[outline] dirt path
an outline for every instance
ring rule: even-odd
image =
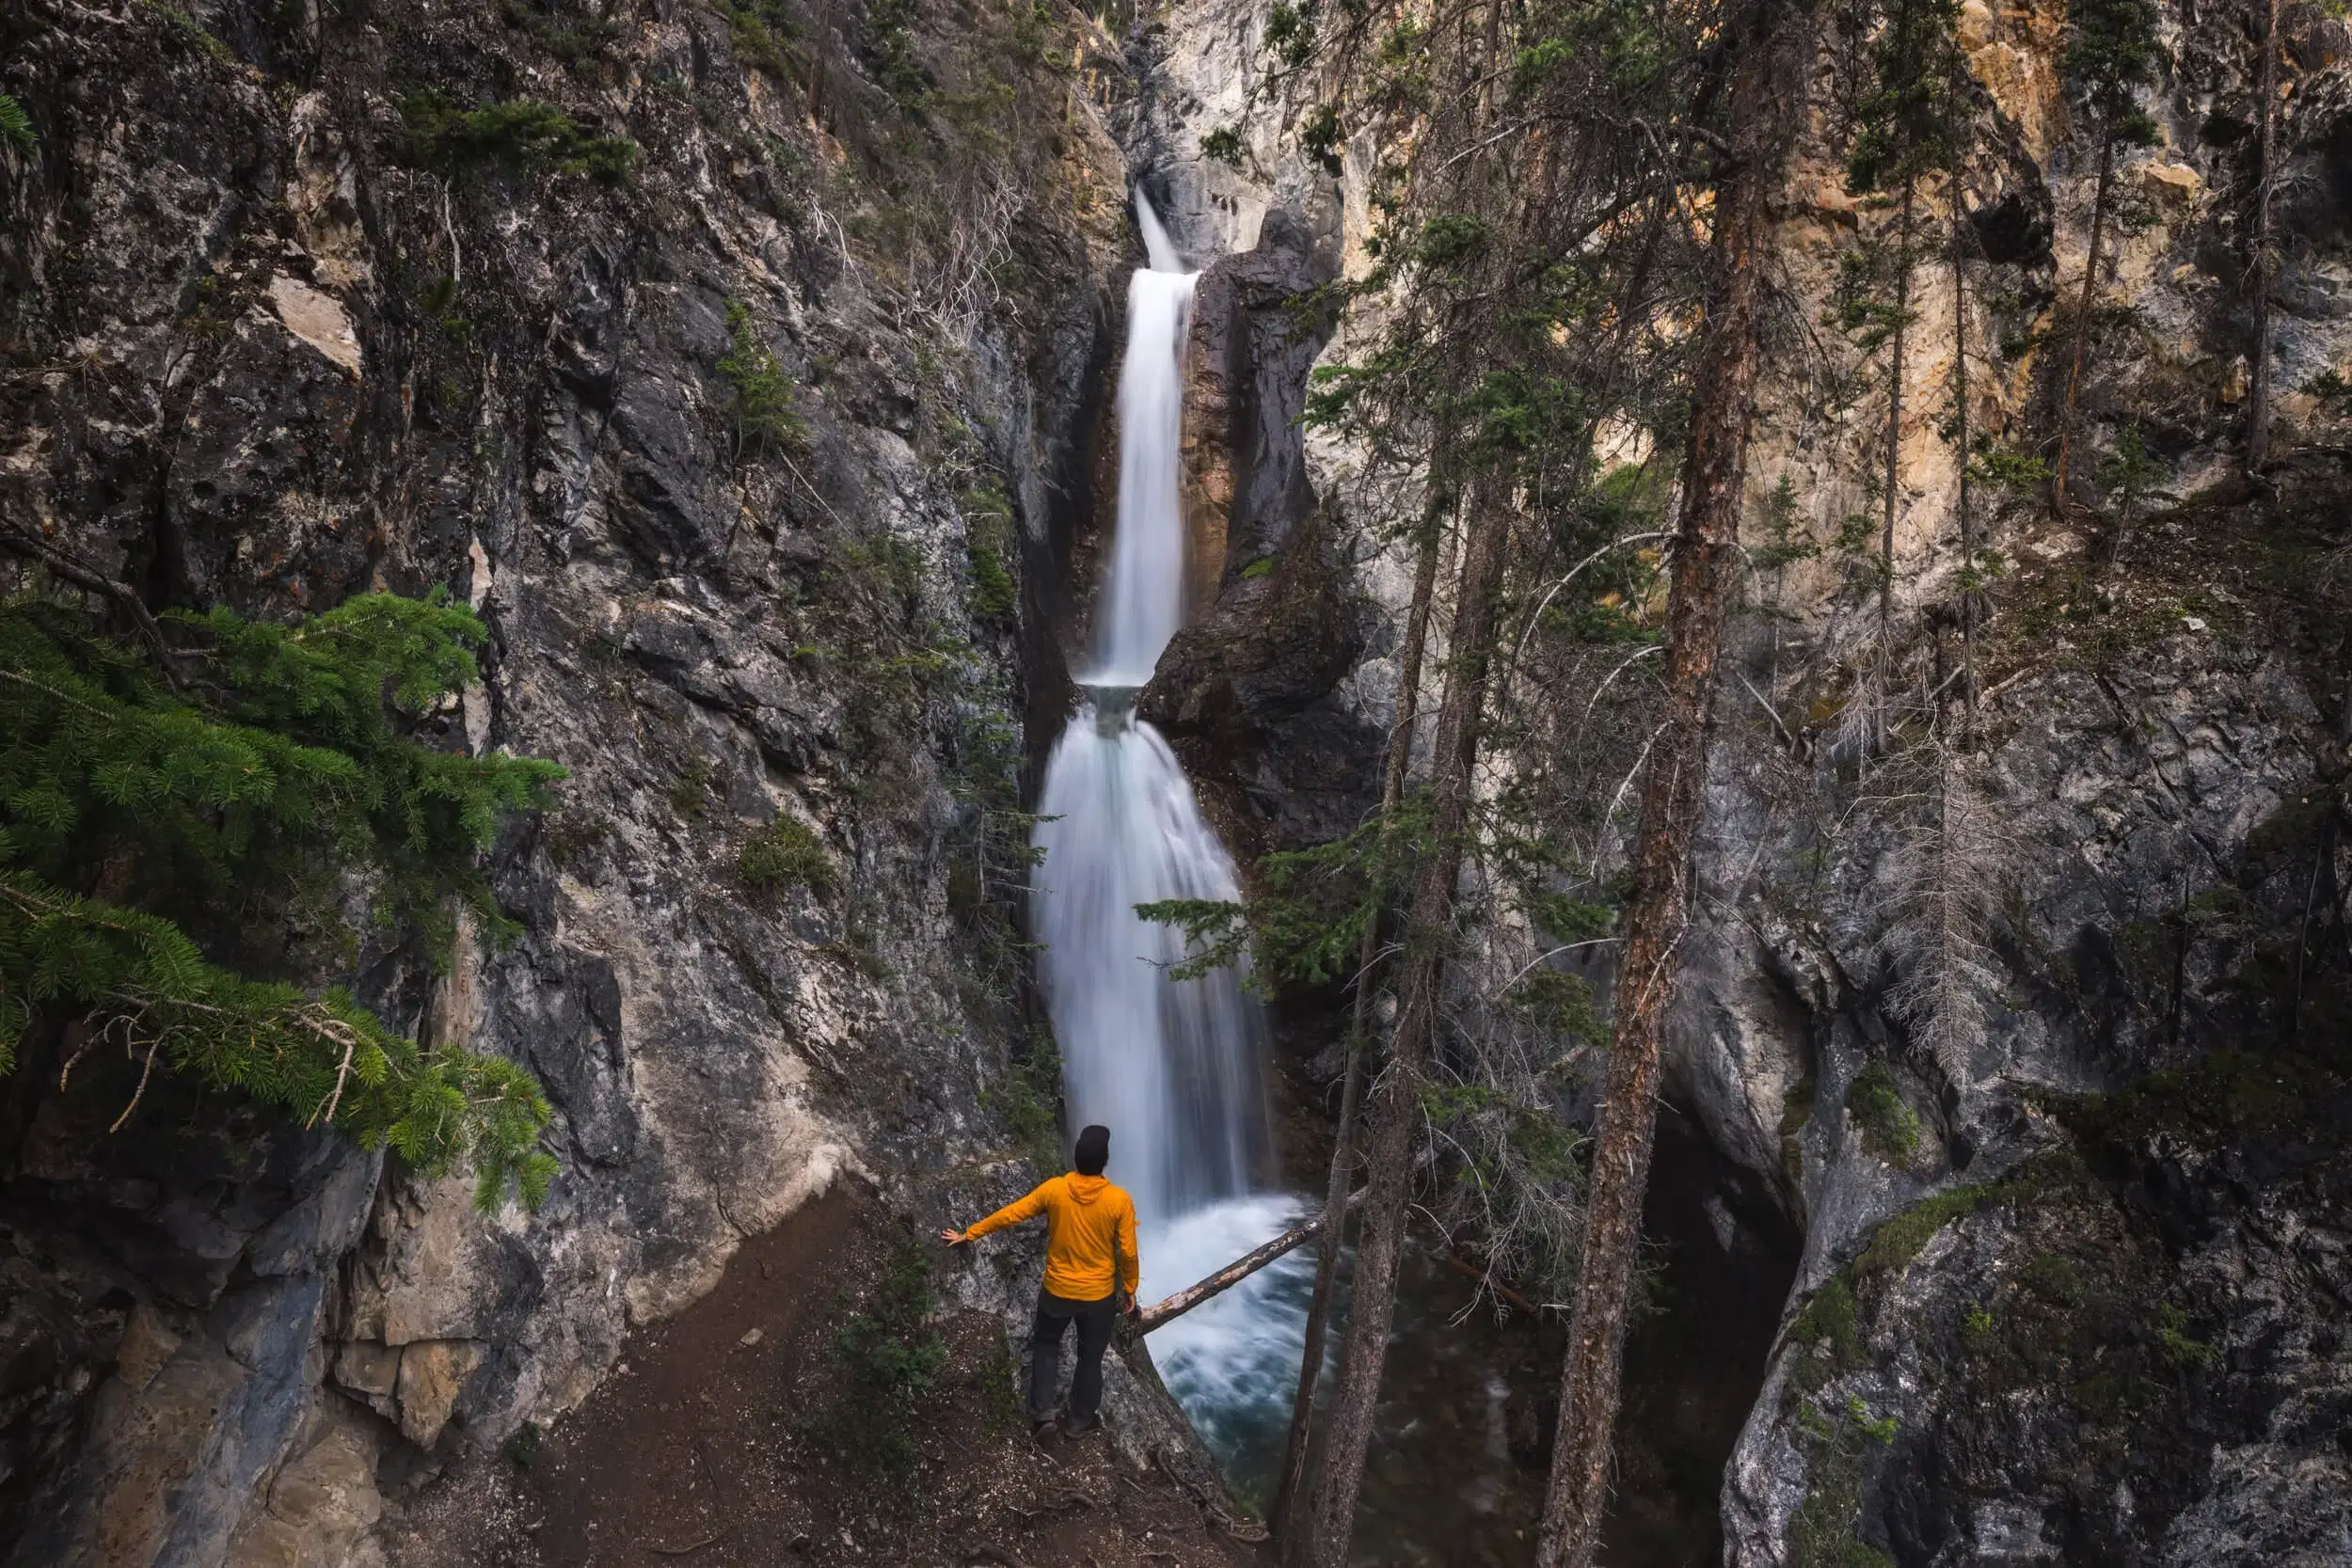
[[[1217,1528],[1181,1484],[1157,1469],[1139,1475],[1120,1461],[1101,1431],[1078,1440],[1030,1438],[1014,1393],[1018,1374],[997,1318],[965,1311],[932,1325],[944,1354],[909,1421],[859,1416],[887,1402],[858,1398],[836,1338],[853,1311],[885,1323],[909,1281],[909,1238],[868,1198],[837,1189],[740,1248],[717,1290],[686,1312],[632,1338],[621,1369],[582,1406],[468,1481],[446,1483],[414,1512],[393,1551],[402,1568],[757,1568],[801,1564],[1016,1565],[1020,1568],[1253,1568],[1272,1559]],[[888,1341],[866,1367],[887,1369],[895,1352]]]

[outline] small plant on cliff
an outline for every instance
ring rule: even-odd
[[[793,381],[762,339],[749,309],[739,301],[729,300],[725,309],[730,346],[714,366],[730,392],[730,413],[740,449],[794,451],[805,446],[809,435],[796,405]]]
[[[746,887],[760,893],[802,886],[820,895],[831,889],[834,878],[833,863],[814,832],[790,816],[781,815],[768,827],[744,843],[738,854],[737,875]]]
[[[29,1050],[62,1086],[112,1077],[126,1101],[110,1132],[130,1125],[159,1068],[213,1092],[242,1094],[308,1126],[334,1126],[365,1147],[389,1147],[427,1173],[470,1160],[486,1206],[514,1186],[535,1204],[554,1168],[535,1144],[550,1112],[531,1077],[512,1061],[401,1037],[338,986],[316,992],[239,972],[222,959],[285,927],[341,927],[338,911],[356,884],[370,889],[376,931],[445,952],[462,908],[493,931],[505,927],[475,860],[506,815],[540,806],[561,769],[532,758],[452,755],[417,743],[405,727],[475,679],[481,623],[439,594],[425,601],[372,594],[291,626],[250,623],[226,610],[172,615],[138,647],[107,637],[79,602],[31,590],[0,601],[0,1072]]]
[[[38,145],[38,138],[29,117],[17,100],[8,94],[0,93],[0,146],[6,146],[24,154],[30,154]]]
[[[1010,504],[1001,490],[992,483],[977,486],[965,493],[961,506],[966,527],[966,555],[973,573],[972,611],[981,621],[1001,621],[1010,616],[1018,606],[1018,590],[1007,562],[1012,547],[1012,516]]]
[[[1918,1117],[1904,1099],[1891,1072],[1883,1063],[1873,1062],[1866,1066],[1851,1082],[1846,1097],[1846,1108],[1861,1134],[1865,1148],[1894,1165],[1908,1165],[1917,1151],[1921,1129]]]
[[[594,134],[558,107],[534,99],[494,100],[470,109],[460,109],[437,89],[427,88],[405,96],[400,106],[408,136],[407,157],[418,165],[450,173],[482,163],[505,162],[548,166],[569,173],[584,173],[604,183],[616,184],[626,179],[638,150],[627,137]]]

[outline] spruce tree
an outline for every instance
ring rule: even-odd
[[[1730,84],[1725,156],[1716,179],[1708,293],[1692,398],[1668,610],[1664,723],[1642,775],[1641,813],[1613,1011],[1613,1036],[1598,1113],[1552,1462],[1535,1555],[1536,1568],[1586,1568],[1595,1560],[1606,1510],[1626,1332],[1655,1126],[1662,1037],[1691,907],[1692,861],[1703,817],[1716,662],[1724,617],[1737,583],[1738,535],[1761,343],[1763,251],[1771,230],[1767,205],[1788,149],[1787,73],[1811,22],[1802,0],[1750,0],[1724,17],[1740,47]]]
[[[1917,230],[1921,183],[1949,170],[1953,155],[1954,29],[1959,12],[1955,0],[1895,0],[1878,17],[1867,55],[1869,78],[1854,107],[1855,130],[1845,170],[1849,192],[1892,203],[1896,214],[1890,259],[1893,298],[1890,308],[1859,299],[1847,308],[1847,324],[1869,348],[1884,342],[1888,352],[1879,573],[1878,666],[1873,678],[1882,705],[1893,641],[1894,539],[1900,508],[1899,465],[1913,277],[1920,248]]]
[[[2073,326],[2057,456],[2051,479],[2053,511],[2062,515],[2067,507],[2084,356],[2094,310],[2106,229],[2111,211],[2116,149],[2153,145],[2159,136],[2155,121],[2137,104],[2137,91],[2155,79],[2162,58],[2156,37],[2157,15],[2153,0],[2073,0],[2064,66],[2070,92],[2094,126],[2098,153],[2086,266]]]
[[[2255,195],[2250,269],[2254,309],[2253,342],[2245,465],[2249,475],[2260,473],[2268,458],[2272,407],[2271,294],[2277,263],[2273,228],[2273,203],[2278,185],[2279,68],[2280,0],[2261,0],[2260,55],[2256,77],[2259,170]]]
[[[540,806],[561,770],[549,762],[496,754],[475,758],[432,750],[410,736],[412,723],[475,679],[480,621],[438,594],[424,601],[373,594],[292,626],[252,622],[224,610],[165,616],[153,645],[131,645],[107,635],[81,602],[31,586],[0,601],[0,1072],[31,1044],[70,1090],[76,1066],[94,1050],[119,1053],[136,1066],[135,1084],[113,1128],[130,1127],[156,1070],[184,1075],[208,1091],[246,1096],[305,1126],[333,1127],[368,1148],[388,1147],[427,1175],[469,1161],[485,1207],[513,1188],[535,1204],[554,1166],[536,1145],[550,1110],[529,1073],[512,1062],[443,1042],[428,1048],[392,1030],[339,986],[316,991],[246,971],[235,960],[292,912],[326,925],[355,884],[370,890],[368,920],[380,936],[444,948],[462,908],[495,930],[504,926],[477,863],[504,816]]]

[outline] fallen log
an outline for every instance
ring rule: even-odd
[[[1147,1335],[1226,1291],[1313,1238],[1321,1228],[1324,1213],[1319,1211],[1313,1217],[1283,1232],[1218,1271],[1136,1314],[1129,1328],[1133,1335]],[[1360,1189],[1348,1199],[1347,1208],[1352,1212],[1365,1196]]]

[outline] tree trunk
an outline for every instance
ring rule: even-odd
[[[1951,161],[1947,170],[1950,210],[1949,261],[1953,290],[1954,420],[1957,463],[1955,511],[1962,559],[1962,591],[1959,607],[1961,647],[1961,726],[1963,745],[1972,734],[1978,698],[1973,640],[1979,605],[1976,579],[1979,548],[1970,494],[1971,448],[1968,400],[1969,326],[1966,293],[1970,227],[1967,219],[1964,177],[1966,137],[1956,136],[1950,146]],[[1952,75],[1949,88],[1954,102],[1961,102],[1973,83],[1967,72],[1964,55],[1956,50],[1950,55]]]
[[[1305,1475],[1315,1391],[1318,1384],[1338,1260],[1345,1237],[1341,1207],[1348,1202],[1357,1161],[1355,1129],[1359,1117],[1385,892],[1391,822],[1402,797],[1418,715],[1418,696],[1449,494],[1441,456],[1433,462],[1401,665],[1396,715],[1386,754],[1380,800],[1375,908],[1364,931],[1355,980],[1341,1110],[1336,1132],[1313,1291],[1305,1324],[1302,1357],[1283,1465],[1270,1516],[1287,1544],[1300,1533],[1291,1513]]]
[[[1201,1279],[1150,1307],[1141,1308],[1118,1328],[1130,1337],[1146,1336],[1219,1295],[1320,1234],[1334,1221],[1341,1220],[1354,1204],[1345,1194],[1340,1205],[1281,1233]],[[1352,1195],[1357,1201],[1364,1195]]]
[[[2249,420],[2244,462],[2249,474],[2260,472],[2267,461],[2271,417],[2271,346],[2270,298],[2273,281],[2272,197],[2276,186],[2279,0],[2266,0],[2262,45],[2263,55],[2258,75],[2260,101],[2260,174],[2256,194],[2253,240],[2254,334]]]
[[[1909,290],[1912,269],[1911,246],[1916,179],[1906,175],[1899,201],[1897,270],[1885,454],[1879,612],[1877,743],[1883,752],[1886,745],[1886,709],[1893,655],[1892,613],[1895,563],[1895,532],[1899,508],[1899,463]]]
[[[827,52],[832,39],[834,0],[819,0],[811,38],[811,57],[806,89],[808,117],[812,129],[821,132],[824,128]]]
[[[1666,716],[1645,775],[1624,950],[1614,1003],[1615,1028],[1597,1128],[1552,1467],[1535,1558],[1538,1568],[1587,1568],[1594,1560],[1605,1509],[1623,1341],[1655,1123],[1655,1089],[1676,949],[1686,922],[1692,852],[1701,817],[1715,661],[1739,561],[1737,537],[1757,369],[1768,197],[1786,155],[1785,109],[1800,94],[1777,91],[1783,40],[1808,9],[1788,0],[1754,0],[1731,87],[1728,165],[1718,180],[1709,285],[1667,610]]]
[[[1433,847],[1418,868],[1406,925],[1399,1010],[1389,1064],[1374,1093],[1365,1209],[1355,1268],[1348,1331],[1312,1493],[1310,1530],[1293,1545],[1292,1561],[1311,1568],[1344,1568],[1392,1318],[1397,1270],[1404,1235],[1422,1071],[1434,1046],[1457,878],[1473,803],[1475,756],[1497,631],[1497,605],[1512,521],[1504,498],[1488,488],[1471,502],[1459,573],[1448,673],[1433,760],[1436,799]]]
[[[1968,355],[1968,324],[1966,304],[1964,196],[1957,158],[1950,174],[1952,218],[1950,261],[1954,299],[1953,337],[1955,436],[1958,464],[1956,507],[1963,572],[1960,617],[1963,715],[1974,716],[1977,699],[1973,641],[1977,603],[1974,577],[1977,549],[1969,493]]]
[[[2113,173],[2114,117],[2110,112],[2104,121],[2098,173],[2095,187],[2088,261],[2074,326],[2057,465],[2052,476],[2053,515],[2063,517],[2069,502],[2069,473],[2083,358],[2098,277],[2100,251]]]

